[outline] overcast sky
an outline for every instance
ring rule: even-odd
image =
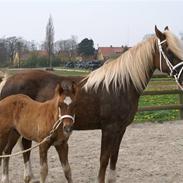
[[[180,32],[183,32],[183,0],[143,0],[139,1],[135,0],[0,0],[0,37],[16,36],[20,36],[27,40],[34,40],[41,43],[45,38],[45,28],[50,14],[52,15],[55,32],[55,40],[63,39],[67,39],[74,35],[78,36],[78,42],[87,37],[94,40],[95,46],[107,46],[111,45],[116,46],[127,45],[131,46],[141,41],[145,34],[153,33],[155,24],[162,30],[167,24],[175,34],[179,35]]]

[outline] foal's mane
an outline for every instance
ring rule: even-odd
[[[139,93],[143,91],[147,84],[149,80],[150,76],[150,71],[154,69],[153,60],[153,56],[157,47],[157,38],[154,34],[153,36],[145,40],[133,47],[128,50],[115,60],[108,62],[101,67],[96,70],[92,72],[86,77],[87,81],[84,86],[86,90],[91,89],[97,90],[101,84],[108,90],[111,83],[113,90],[117,91],[122,88],[125,89],[130,85],[130,79],[134,86]],[[180,59],[183,59],[183,53],[179,39],[173,34],[169,31],[165,31],[166,38],[168,46]]]

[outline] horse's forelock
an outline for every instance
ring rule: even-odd
[[[183,60],[183,44],[178,37],[174,35],[171,31],[167,30],[163,33],[165,34],[169,49],[180,59]]]

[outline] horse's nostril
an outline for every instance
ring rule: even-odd
[[[70,133],[72,131],[72,127],[70,126],[66,126],[65,125],[64,130],[66,133]]]

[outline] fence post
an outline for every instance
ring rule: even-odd
[[[179,95],[179,100],[180,104],[183,104],[183,93],[182,91]],[[180,119],[183,119],[183,108],[180,108]]]

